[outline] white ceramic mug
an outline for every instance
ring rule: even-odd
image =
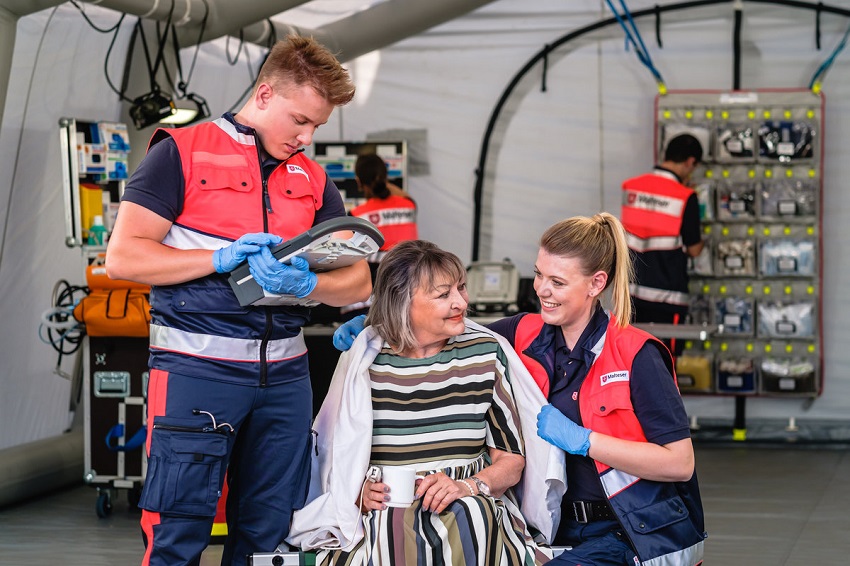
[[[390,490],[389,492],[390,500],[385,504],[391,507],[406,507],[412,504],[414,497],[416,477],[414,468],[399,466],[384,466],[382,469],[382,483],[388,485]]]

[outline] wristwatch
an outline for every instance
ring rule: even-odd
[[[478,488],[479,492],[480,493],[486,496],[490,496],[491,494],[489,485],[482,480],[476,476],[472,476],[468,479],[470,479],[475,483]]]

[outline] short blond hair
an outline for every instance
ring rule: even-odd
[[[351,101],[355,92],[355,87],[347,71],[330,51],[311,37],[304,37],[296,35],[290,35],[273,46],[261,68],[254,88],[263,83],[269,84],[274,88],[284,88],[288,85],[302,86],[307,84],[326,100],[335,106],[342,106]]]

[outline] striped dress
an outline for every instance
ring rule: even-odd
[[[464,333],[451,339],[437,355],[415,360],[397,355],[385,344],[370,368],[373,414],[373,433],[370,463],[377,466],[406,466],[416,468],[418,476],[442,471],[454,479],[468,478],[491,463],[487,449],[491,447],[515,454],[523,454],[523,442],[504,353],[493,336],[467,328]],[[547,551],[537,547],[510,491],[497,499],[482,495],[461,497],[439,514],[423,510],[419,499],[407,508],[390,507],[367,514],[365,538],[350,552],[331,550],[319,551],[316,563],[320,565],[432,565],[481,566],[542,564],[548,561]]]

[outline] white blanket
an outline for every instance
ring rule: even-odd
[[[373,423],[370,380],[368,370],[383,345],[383,340],[368,326],[357,338],[349,351],[342,354],[325,398],[314,423],[317,447],[313,452],[311,483],[306,506],[294,513],[287,542],[306,551],[320,548],[350,550],[363,538],[363,517],[356,505],[369,463]],[[508,358],[512,386],[525,441],[526,463],[522,480],[514,489],[526,521],[542,533],[549,544],[553,540],[560,518],[560,501],[566,490],[564,452],[536,436],[536,417],[546,400],[508,342],[497,334],[467,319],[466,326],[491,334],[498,339]]]

